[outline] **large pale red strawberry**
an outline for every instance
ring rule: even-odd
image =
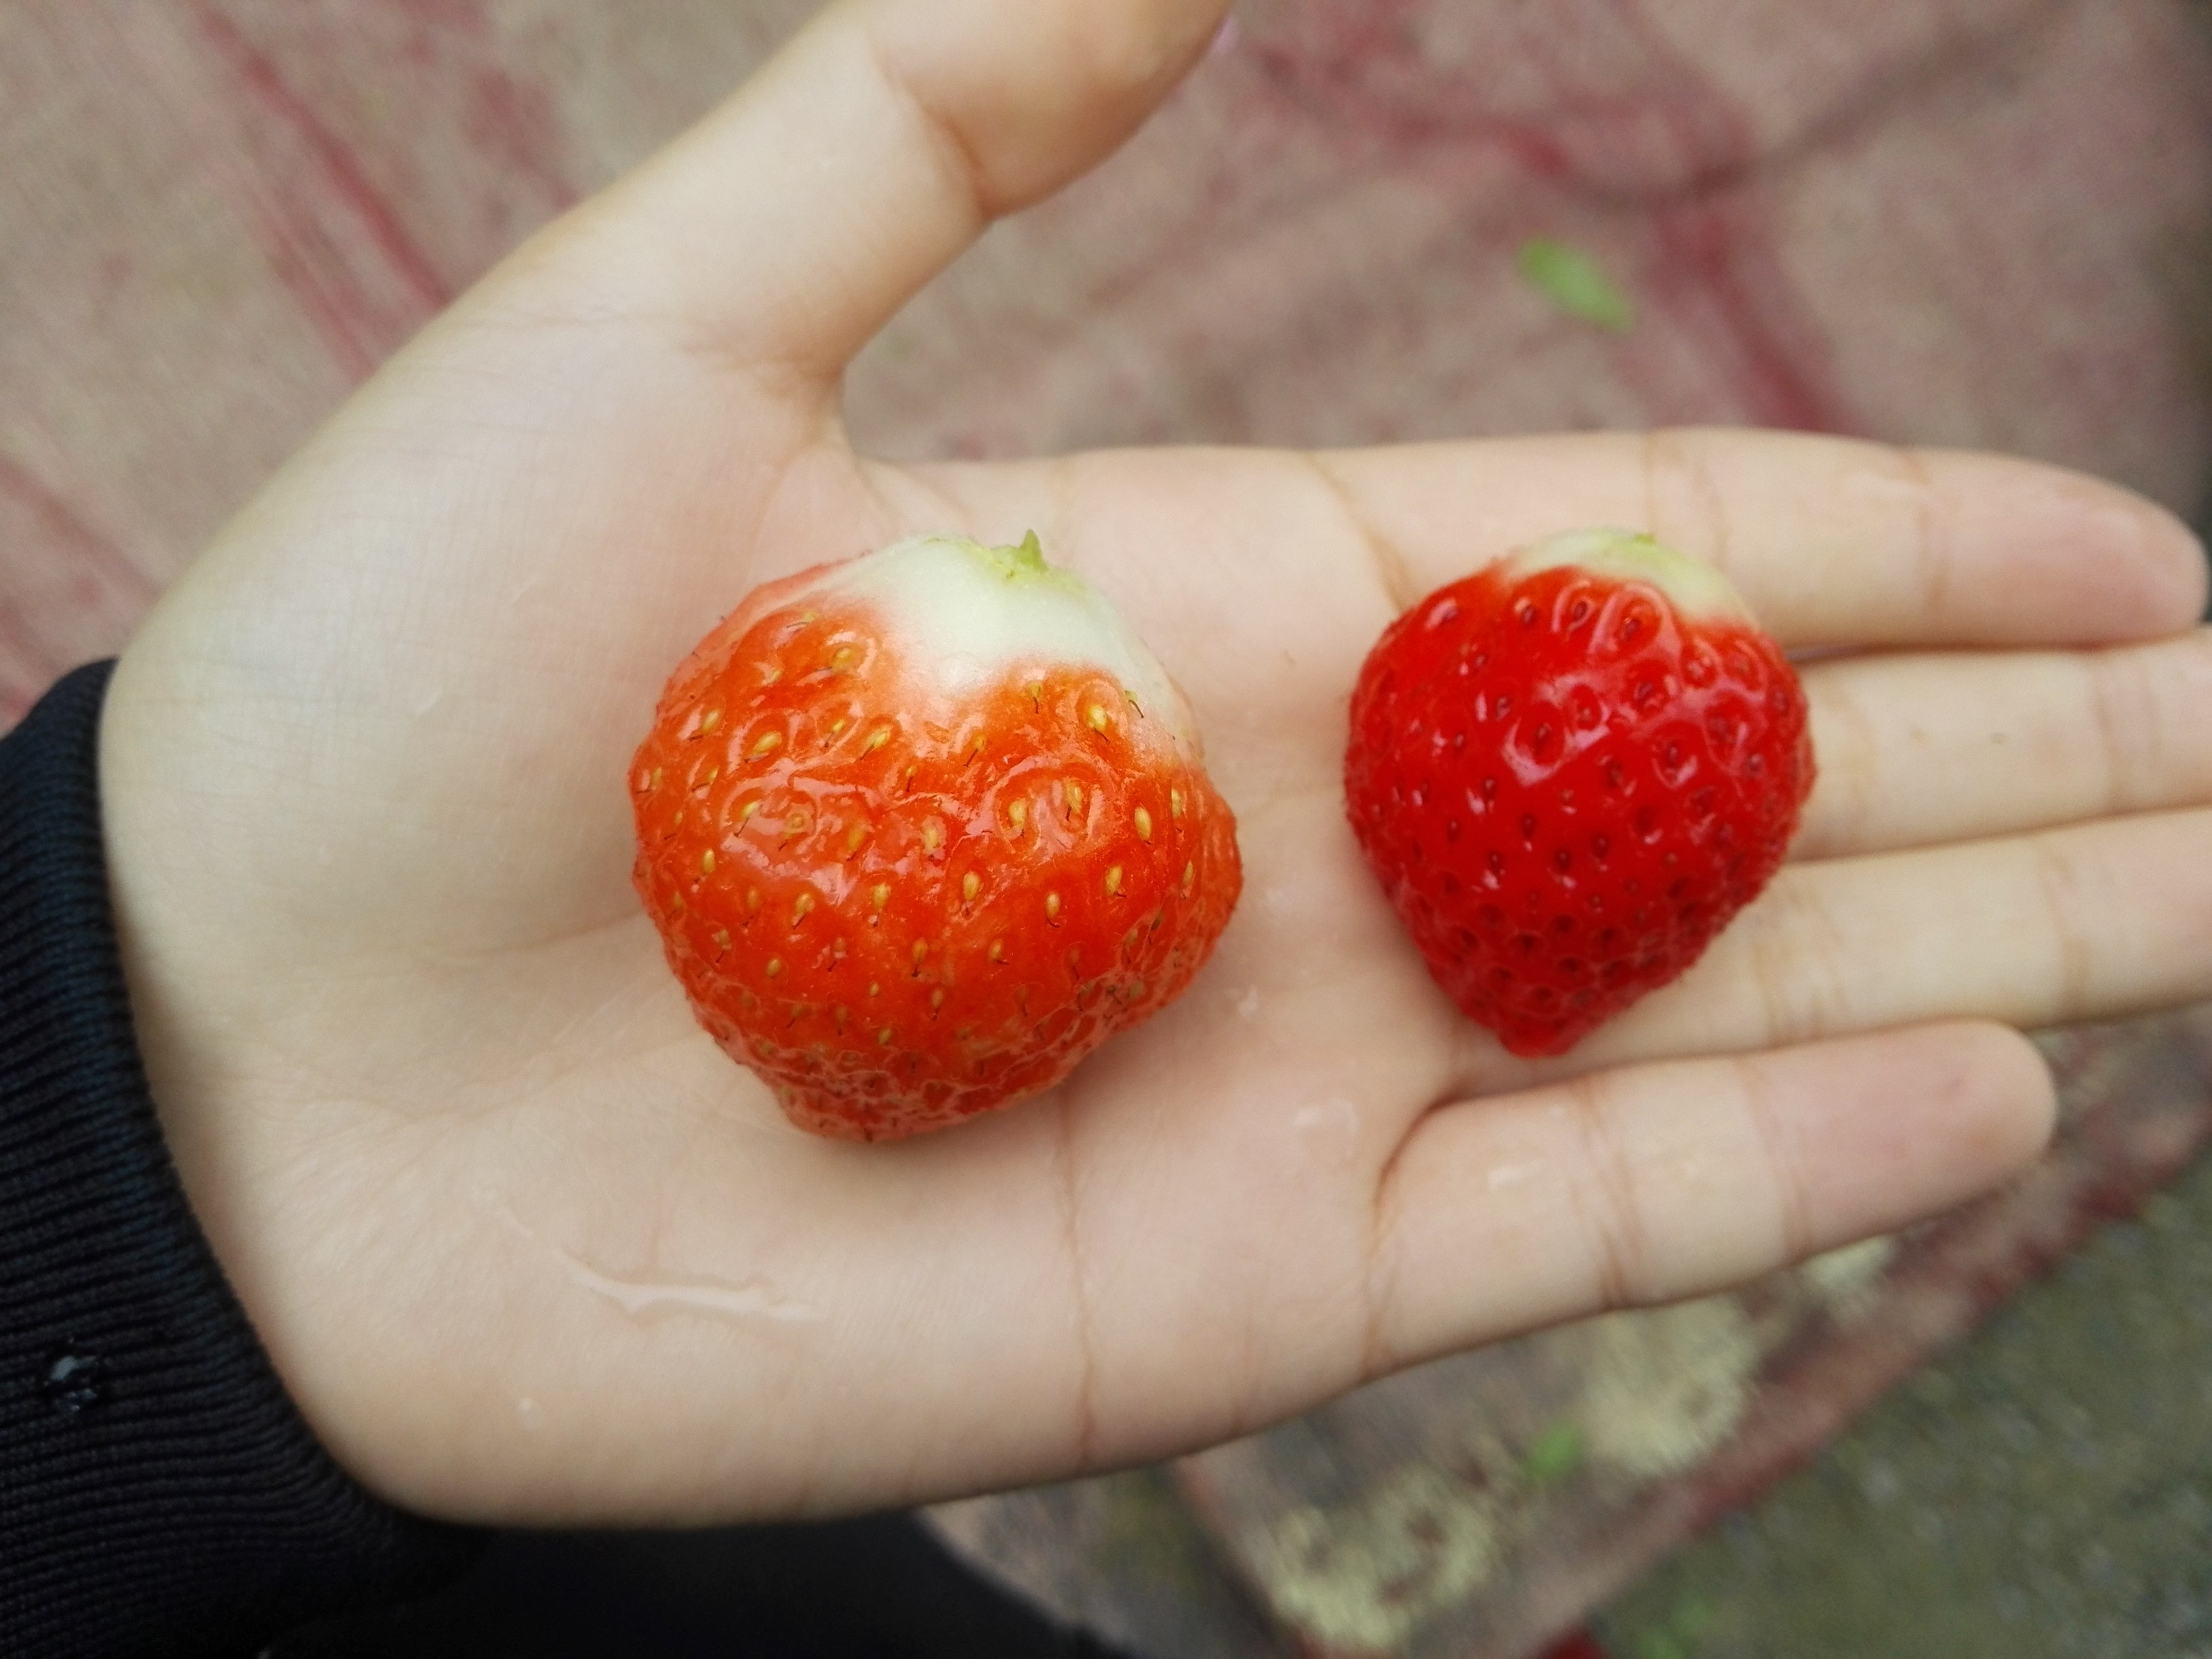
[[[1638,534],[1597,530],[1558,537],[1437,592],[1389,626],[1365,663],[1352,698],[1345,781],[1350,819],[1360,846],[1438,982],[1462,1010],[1522,1055],[1554,1054],[1687,967],[1779,867],[1814,776],[1804,696],[1794,670],[1718,571]]]
[[[1049,1088],[1108,1036],[1149,1017],[1180,994],[1208,955],[1238,896],[1242,876],[1231,815],[1206,777],[1192,713],[1164,671],[1094,587],[1045,563],[1034,535],[1018,549],[930,535],[761,587],[706,638],[671,679],[630,774],[640,847],[634,878],[700,1020],[724,1048],[763,1076],[801,1127],[843,1139],[895,1139],[947,1125]]]

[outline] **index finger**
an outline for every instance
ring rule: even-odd
[[[1768,630],[1793,649],[1844,646],[2096,644],[2158,636],[2189,627],[2205,604],[2204,555],[2189,530],[2162,507],[2112,484],[2038,463],[1990,454],[1893,447],[1843,438],[1751,430],[1690,429],[1650,433],[1574,434],[1353,451],[1319,456],[1377,550],[1401,608],[1496,557],[1560,530],[1608,525],[1645,531],[1725,570]]]

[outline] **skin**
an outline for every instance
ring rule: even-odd
[[[471,1520],[699,1522],[896,1504],[1166,1455],[1279,1419],[1396,1366],[1604,1308],[1702,1292],[1958,1202],[2019,1170],[2048,1134],[2051,1087],[2023,1028],[2212,995],[2212,677],[2199,550],[2167,514],[2117,490],[2021,462],[1744,432],[1535,438],[1315,456],[1194,449],[907,469],[854,455],[839,424],[840,370],[891,312],[984,228],[1103,159],[1206,48],[1219,0],[879,0],[832,6],[727,105],[644,168],[537,236],[370,382],[187,572],[125,653],[106,711],[101,763],[113,884],[155,1098],[194,1206],[287,1384],[332,1453],[374,1490],[417,1510]],[[665,673],[751,584],[926,528],[1011,541],[1030,528],[1113,597],[1189,693],[1241,828],[1249,889],[1215,961],[1176,1007],[1103,1049],[1056,1094],[955,1132],[885,1148],[808,1139],[695,1027],[632,893],[624,767]],[[1337,793],[1346,698],[1364,649],[1420,593],[1547,532],[1626,523],[1719,563],[1808,669],[1822,776],[1794,863],[1691,975],[1557,1061],[1515,1061],[1436,993],[1356,858]]]

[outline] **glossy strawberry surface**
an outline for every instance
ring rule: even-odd
[[[1715,571],[1627,532],[1578,532],[1502,562],[1433,593],[1390,625],[1365,662],[1352,698],[1345,781],[1349,817],[1362,850],[1438,983],[1462,1011],[1522,1055],[1555,1054],[1688,967],[1781,865],[1814,775],[1805,700],[1793,668]]]
[[[703,641],[672,679],[630,775],[640,842],[635,879],[699,1019],[727,1051],[761,1073],[801,1127],[843,1139],[889,1139],[946,1126],[1052,1086],[1104,1038],[1150,1016],[1181,993],[1212,948],[1242,884],[1232,817],[1204,775],[1187,708],[1147,655],[1114,669],[1066,654],[1092,639],[1089,611],[1066,633],[1058,592],[1022,593],[1044,608],[1046,647],[1030,651],[1027,609],[1004,630],[976,616],[999,601],[993,582],[964,589],[971,567],[927,562],[1020,554],[945,540],[884,592],[864,576],[841,587],[830,566],[760,590]],[[1071,579],[1016,560],[1008,583]],[[1142,648],[1109,635],[1097,659]]]

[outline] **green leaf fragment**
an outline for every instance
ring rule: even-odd
[[[1529,1445],[1523,1459],[1522,1474],[1530,1485],[1540,1487],[1570,1477],[1580,1468],[1586,1456],[1586,1444],[1581,1430],[1574,1422],[1561,1420],[1545,1429]]]
[[[1717,1620],[1716,1610],[1706,1599],[1693,1591],[1685,1595],[1676,1605],[1673,1614],[1672,1626],[1676,1635],[1686,1643],[1694,1643],[1711,1632]]]
[[[1714,1607],[1694,1591],[1680,1598],[1664,1627],[1644,1632],[1635,1645],[1636,1659],[1694,1659],[1702,1638],[1710,1633],[1717,1621]]]
[[[1630,300],[1590,254],[1570,244],[1549,238],[1534,238],[1522,244],[1516,262],[1522,276],[1563,313],[1611,331],[1622,332],[1632,327],[1635,314]]]

